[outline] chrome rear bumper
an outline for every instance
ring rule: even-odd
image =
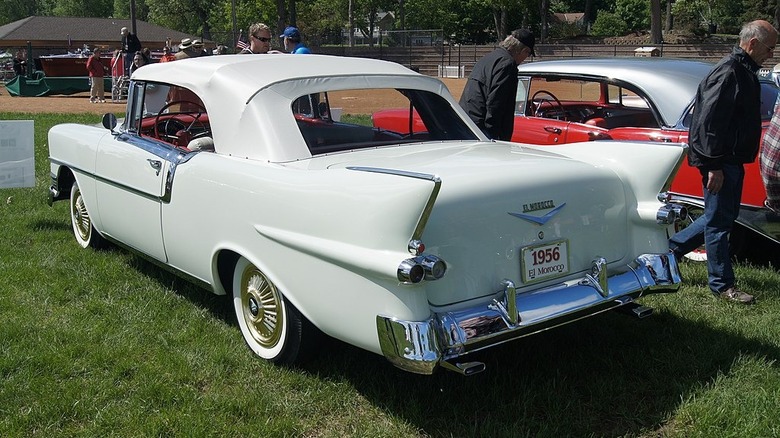
[[[380,315],[376,319],[381,350],[387,359],[401,369],[422,374],[431,374],[439,365],[448,365],[466,354],[574,321],[627,304],[645,294],[678,291],[681,281],[677,261],[672,254],[642,254],[621,274],[607,276],[603,259],[594,260],[592,271],[579,280],[574,280],[536,290],[515,294],[514,283],[504,279],[503,289],[492,302],[452,312],[434,313],[429,319],[422,321],[403,321]]]

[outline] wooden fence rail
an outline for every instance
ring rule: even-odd
[[[438,46],[386,47],[379,48],[357,47],[320,47],[315,49],[315,53],[382,59],[399,63],[427,75],[438,76],[443,66],[450,66],[446,71],[464,72],[465,76],[469,75],[475,63],[484,55],[495,49],[496,45],[467,45],[449,46]],[[540,44],[535,47],[537,57],[533,60],[543,60],[598,57],[634,57],[636,49],[643,46],[635,45],[581,44]],[[711,62],[715,62],[732,51],[733,44],[668,44],[656,46],[662,57],[669,58],[694,59]],[[771,58],[763,64],[767,67],[771,67],[780,62],[780,58]]]

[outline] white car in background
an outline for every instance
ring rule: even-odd
[[[49,201],[69,200],[74,234],[81,247],[97,247],[108,241],[137,252],[216,293],[231,296],[242,335],[254,354],[277,364],[292,364],[311,356],[320,332],[386,357],[392,364],[411,372],[429,374],[441,367],[471,375],[486,366],[470,360],[469,353],[610,309],[630,308],[642,316],[648,311],[634,300],[646,294],[677,291],[680,284],[677,262],[667,249],[669,224],[680,212],[664,195],[686,151],[681,145],[604,142],[548,148],[488,140],[465,114],[441,82],[387,61],[326,56],[238,56],[224,55],[145,66],[133,73],[125,118],[119,126],[113,114],[104,116],[104,127],[63,124],[49,130],[52,184]],[[416,112],[427,130],[389,131],[371,127],[371,113],[400,106]]]

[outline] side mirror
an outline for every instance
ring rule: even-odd
[[[102,119],[102,123],[103,127],[112,131],[113,131],[117,124],[117,120],[116,116],[112,113],[107,113],[103,115]]]

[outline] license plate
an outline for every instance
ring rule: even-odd
[[[567,239],[547,244],[531,246],[525,247],[521,249],[521,270],[524,283],[535,282],[563,275],[569,272],[568,247]]]

